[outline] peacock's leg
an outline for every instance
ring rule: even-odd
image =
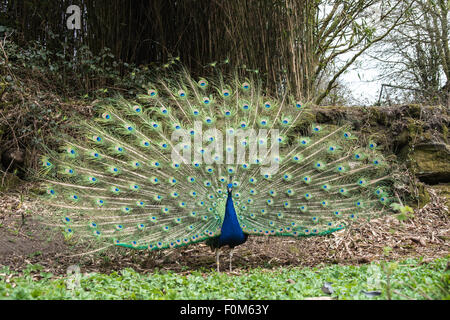
[[[220,272],[220,268],[219,265],[220,267],[219,260],[220,253],[219,250],[221,249],[217,248],[216,249],[216,260],[217,272]]]
[[[231,248],[230,251],[230,260],[229,262],[230,272],[232,272],[232,263],[233,249],[235,248]]]

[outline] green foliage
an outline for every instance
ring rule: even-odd
[[[104,48],[97,54],[93,54],[87,46],[82,46],[75,52],[63,43],[55,47],[50,47],[39,41],[30,41],[21,45],[9,38],[0,40],[0,63],[0,110],[3,115],[0,119],[0,153],[19,146],[25,151],[24,163],[19,164],[24,168],[36,169],[36,160],[43,145],[52,146],[55,142],[50,139],[59,137],[61,133],[74,134],[73,119],[78,116],[89,116],[91,108],[88,104],[98,97],[113,96],[119,92],[124,96],[134,97],[136,93],[141,92],[144,85],[155,78],[157,67],[129,64],[122,62],[115,58],[110,49]],[[10,188],[15,185],[6,182],[3,187]],[[168,65],[173,65],[177,59],[171,59]],[[11,167],[9,172],[14,172],[15,168]]]
[[[88,98],[107,96],[109,87],[119,91],[133,95],[154,77],[153,69],[143,65],[139,66],[120,61],[112,54],[110,49],[106,47],[102,48],[98,54],[94,54],[86,44],[75,50],[69,50],[66,43],[61,43],[57,49],[50,49],[39,41],[30,41],[24,46],[12,41],[4,41],[4,53],[8,60],[7,66],[12,74],[28,77],[33,74],[41,83],[46,85],[55,92],[69,96],[76,96]],[[173,63],[172,59],[169,64]]]
[[[392,205],[391,203],[391,208],[395,211],[399,211],[400,213],[396,215],[396,218],[400,221],[405,221],[409,219],[413,219],[414,217],[414,213],[413,215],[414,210],[410,207],[406,205],[406,206],[401,205],[397,203],[393,203]]]
[[[125,269],[119,272],[114,272],[109,275],[96,273],[81,275],[77,281],[71,281],[73,276],[57,277],[43,271],[41,266],[30,266],[20,276],[6,268],[0,271],[0,299],[259,299],[301,299],[326,295],[320,290],[325,282],[332,283],[333,291],[332,298],[345,300],[350,299],[450,299],[449,288],[450,273],[446,269],[448,257],[425,264],[420,260],[409,259],[399,263],[375,263],[359,266],[343,266],[335,265],[318,268],[298,268],[286,269],[282,268],[274,270],[256,269],[244,272],[240,276],[229,275],[212,271],[195,271],[187,275],[183,275],[170,272],[157,272],[150,274],[140,274],[131,269]],[[370,297],[361,291],[380,291],[382,295]],[[74,288],[69,291],[68,286]]]

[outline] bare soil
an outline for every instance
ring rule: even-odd
[[[415,210],[414,217],[405,221],[400,221],[393,215],[368,221],[358,221],[345,230],[323,237],[313,237],[300,239],[281,237],[250,237],[246,243],[235,248],[233,256],[233,272],[256,267],[266,268],[302,266],[318,266],[322,264],[360,264],[381,260],[400,260],[412,257],[422,257],[424,262],[449,255],[450,241],[450,220],[449,211],[445,204],[446,199],[440,197],[430,188],[431,202],[422,208]],[[215,255],[203,242],[185,247],[155,252],[139,251],[117,248],[92,255],[78,255],[86,251],[86,246],[66,244],[60,231],[44,225],[47,211],[38,201],[26,196],[29,186],[25,186],[20,193],[0,194],[0,267],[7,266],[11,269],[20,271],[32,264],[41,264],[45,271],[55,274],[65,274],[69,266],[78,264],[83,272],[97,272],[108,273],[130,267],[141,272],[152,272],[157,269],[178,272],[189,272],[193,270],[202,270],[215,269]],[[227,271],[229,263],[228,257],[229,249],[223,249],[220,262],[222,271]]]

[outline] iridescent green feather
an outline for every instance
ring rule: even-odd
[[[265,96],[255,79],[228,78],[221,76],[216,79],[193,79],[185,72],[170,79],[162,79],[152,84],[133,101],[120,97],[106,99],[97,106],[97,119],[80,124],[80,139],[64,138],[59,152],[49,152],[42,160],[42,177],[45,183],[47,202],[64,217],[51,224],[58,224],[67,237],[89,242],[102,247],[121,246],[136,249],[156,250],[187,245],[208,239],[219,235],[224,217],[228,183],[233,183],[233,198],[240,225],[247,234],[297,237],[329,234],[346,226],[359,218],[373,218],[388,212],[392,196],[390,189],[391,164],[379,153],[377,143],[371,140],[363,146],[358,140],[358,134],[345,125],[335,126],[311,124],[305,132],[304,113],[308,111],[307,104],[288,98],[277,100]],[[252,129],[256,131],[258,148],[264,152],[250,159]],[[271,129],[278,130],[279,155],[270,153],[275,139],[271,134]],[[210,159],[206,159],[208,147],[221,141],[223,149],[214,151]],[[174,137],[181,133],[186,134],[188,143],[184,145]],[[276,163],[278,168],[275,172],[265,173],[262,169]],[[236,152],[245,151],[246,156],[237,163]],[[180,158],[185,150],[191,156],[186,163]],[[197,148],[194,144],[197,138],[205,144]]]

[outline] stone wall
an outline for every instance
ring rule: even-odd
[[[339,125],[346,122],[352,123],[353,129],[363,132],[362,138],[375,140],[386,155],[395,157],[398,164],[406,166],[416,179],[410,187],[413,195],[412,204],[416,201],[417,206],[423,206],[428,200],[427,187],[431,186],[448,199],[447,203],[450,207],[450,146],[449,141],[450,111],[448,107],[436,106],[403,105],[405,106],[379,107],[317,107],[309,116],[311,120],[323,123]]]

